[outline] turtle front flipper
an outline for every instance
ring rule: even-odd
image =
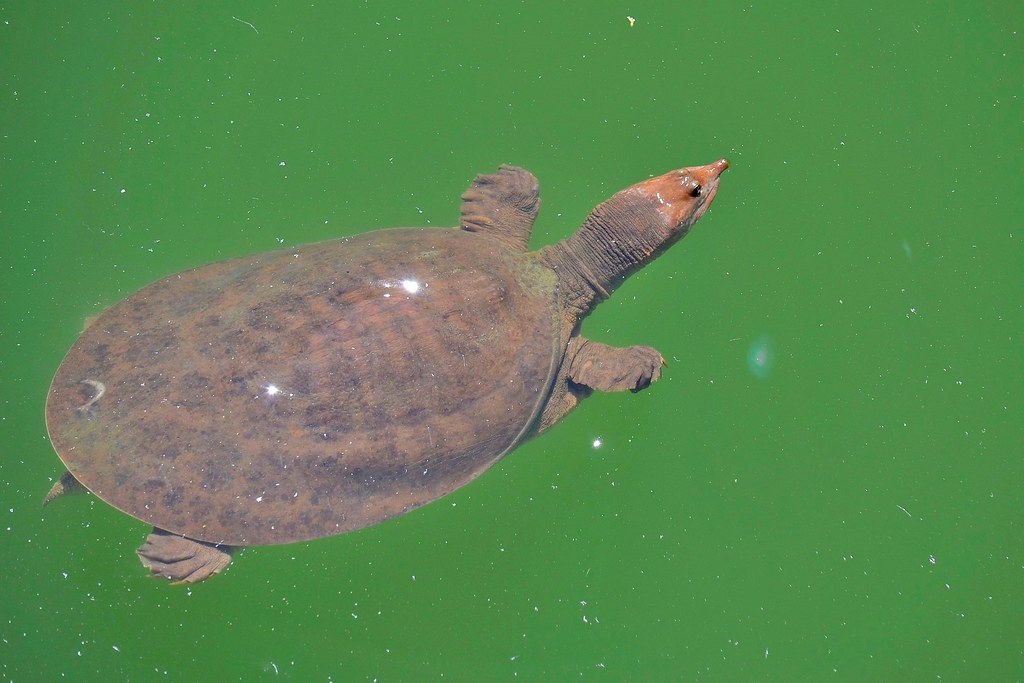
[[[615,347],[592,341],[580,336],[574,336],[568,344],[560,381],[556,383],[542,413],[535,432],[542,433],[562,419],[595,390],[606,392],[630,390],[635,393],[644,389],[659,378],[665,361],[656,349],[646,346]]]
[[[144,544],[136,550],[143,565],[149,569],[154,576],[165,578],[176,584],[200,582],[224,570],[231,563],[233,547],[199,541],[168,532],[155,527]]]
[[[538,182],[534,175],[524,169],[503,164],[494,175],[478,175],[462,197],[460,226],[463,230],[491,235],[518,251],[526,251],[540,203]]]
[[[570,343],[568,356],[570,360],[568,379],[574,383],[605,392],[630,390],[634,393],[646,388],[660,377],[662,367],[665,363],[660,353],[652,347],[644,346],[615,347],[591,341],[581,337],[576,337]]]

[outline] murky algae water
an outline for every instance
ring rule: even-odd
[[[963,5],[919,1],[893,3],[456,3],[251,3],[235,8],[143,3],[26,3],[0,9],[3,68],[0,116],[1,429],[4,436],[0,677],[12,681],[400,681],[597,680],[620,681],[1015,681],[1024,679],[1022,643],[1022,303],[1024,296],[1021,94],[1023,10],[1016,4]],[[533,245],[560,240],[613,191],[673,167],[709,163],[726,155],[732,163],[713,208],[686,240],[626,284],[584,324],[586,335],[609,344],[653,344],[669,361],[664,378],[645,393],[596,395],[552,432],[520,449],[474,484],[416,513],[351,535],[298,545],[244,550],[224,575],[190,589],[148,580],[135,555],[147,528],[90,497],[62,500],[42,511],[40,501],[61,468],[44,431],[43,406],[50,377],[87,318],[158,277],[214,260],[389,226],[455,224],[459,196],[474,175],[513,162],[538,174],[544,202]]]

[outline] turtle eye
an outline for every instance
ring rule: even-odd
[[[681,181],[681,183],[688,195],[695,198],[700,196],[702,191],[701,185],[690,175],[685,175]]]

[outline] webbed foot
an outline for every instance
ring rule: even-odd
[[[155,576],[165,578],[176,584],[191,583],[202,581],[224,570],[231,563],[233,547],[213,544],[184,537],[155,527],[144,544],[136,550],[142,563]]]
[[[659,378],[665,361],[657,349],[647,346],[614,347],[577,337],[569,351],[574,352],[569,369],[569,379],[575,383],[606,392],[627,390],[637,392],[646,388]]]
[[[488,234],[502,241],[517,251],[526,251],[534,220],[539,210],[539,188],[536,178],[527,170],[502,164],[495,174],[478,175],[469,188],[462,196],[460,227],[464,230]]]

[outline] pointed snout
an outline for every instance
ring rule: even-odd
[[[725,170],[729,169],[729,164],[728,160],[723,158],[711,164],[701,167],[690,169],[691,175],[702,185],[709,185],[712,180],[717,180]]]

